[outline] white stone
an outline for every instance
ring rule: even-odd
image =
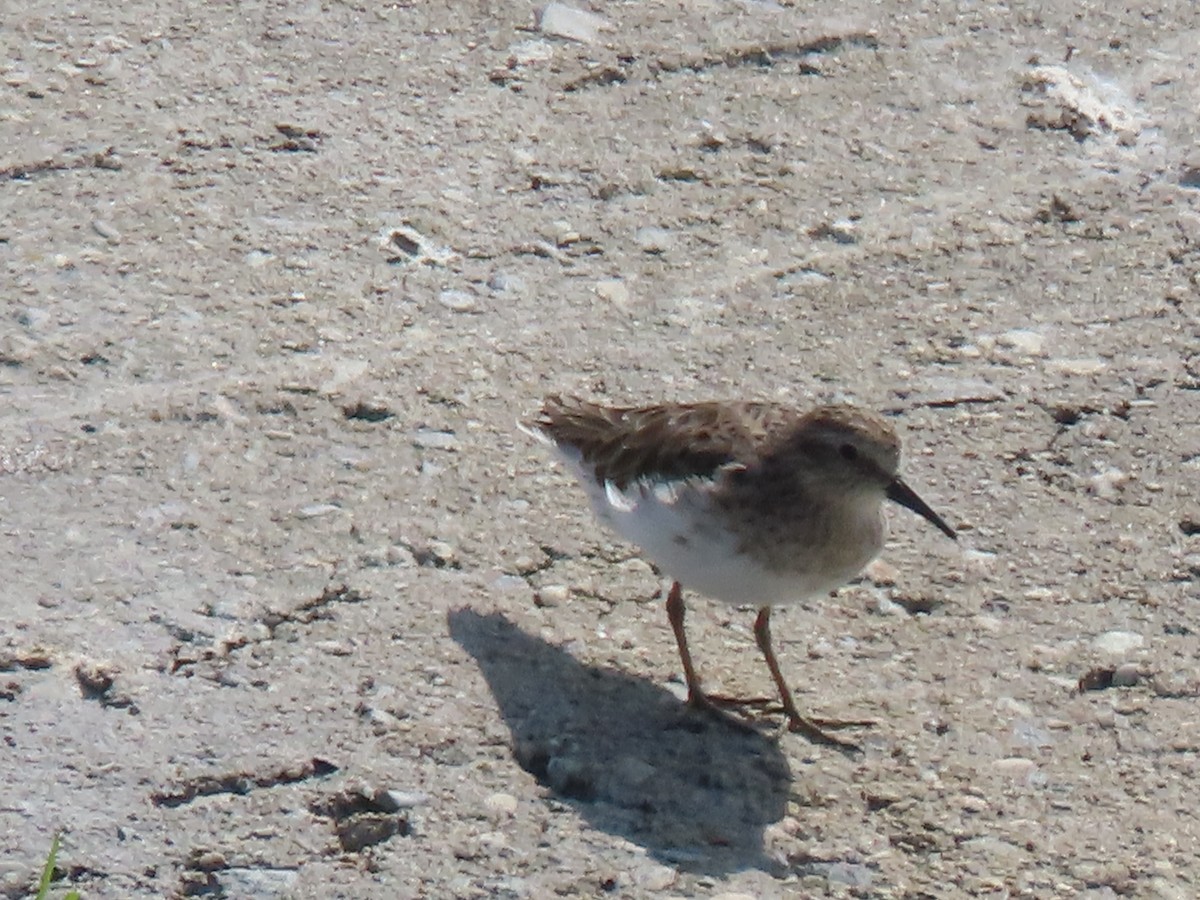
[[[1043,354],[1045,340],[1044,336],[1034,331],[1023,329],[1014,329],[997,336],[997,342],[1000,346],[1008,348],[1027,356],[1039,356]]]
[[[442,566],[453,566],[457,561],[457,553],[453,546],[446,542],[435,540],[429,543],[427,549],[428,553],[434,561]]]
[[[546,61],[552,59],[554,55],[554,47],[547,41],[539,39],[522,41],[510,47],[510,60],[514,66],[526,66]],[[533,156],[520,150],[515,150],[513,154],[516,162],[521,165],[531,165],[536,161]]]
[[[637,230],[634,235],[634,241],[643,252],[655,254],[663,253],[671,249],[674,243],[674,237],[668,230],[655,226],[645,226]]]
[[[485,808],[494,815],[507,817],[515,814],[518,807],[518,801],[516,797],[507,793],[499,792],[491,795],[485,799],[484,804]]]
[[[611,29],[611,25],[604,17],[568,6],[562,3],[553,2],[546,5],[538,19],[538,26],[542,33],[552,36],[584,43],[593,43],[598,40],[600,31]]]
[[[383,792],[388,804],[397,810],[421,806],[430,802],[431,798],[429,794],[421,791],[407,791],[390,789]]]
[[[333,504],[312,504],[301,508],[296,515],[303,519],[308,519],[317,518],[332,514],[340,511],[340,507]]]
[[[545,608],[552,608],[561,605],[569,600],[570,592],[567,586],[559,584],[552,584],[540,588],[535,595],[535,605]]]
[[[1121,492],[1130,479],[1128,474],[1117,468],[1108,468],[1103,472],[1091,477],[1088,482],[1089,491],[1104,500],[1114,500]]]
[[[477,300],[473,295],[465,291],[457,290],[444,290],[439,295],[438,302],[447,309],[453,312],[467,312],[474,311],[477,307]]]
[[[857,223],[849,219],[839,219],[827,225],[822,230],[822,235],[828,237],[841,244],[855,244],[858,239],[858,228]]]
[[[641,890],[652,892],[662,891],[673,885],[678,877],[677,871],[673,868],[662,864],[648,862],[634,868],[631,874],[631,879]]]
[[[454,451],[459,450],[460,442],[456,435],[450,432],[427,429],[421,429],[414,433],[412,439],[414,446],[423,449],[434,449]]]
[[[1144,636],[1134,632],[1114,630],[1099,635],[1091,641],[1093,648],[1098,651],[1115,655],[1123,655],[1140,648],[1145,644]]]
[[[625,310],[629,307],[630,295],[629,290],[625,282],[620,279],[606,279],[597,282],[594,289],[598,297],[621,310]]]
[[[1097,358],[1074,358],[1072,359],[1060,359],[1050,360],[1046,365],[1050,372],[1066,375],[1085,376],[1098,374],[1106,368],[1106,362]]]

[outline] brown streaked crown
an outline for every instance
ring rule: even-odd
[[[900,440],[892,426],[881,416],[865,409],[846,405],[818,407],[805,415],[800,425],[784,443],[784,447],[806,456],[814,463],[832,462],[836,456],[841,463],[822,466],[825,470],[841,471],[889,481],[898,473],[900,458]]]

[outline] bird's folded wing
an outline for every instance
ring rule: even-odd
[[[722,470],[745,467],[756,455],[756,449],[775,409],[766,405],[745,407],[741,416],[729,416],[729,407],[714,403],[626,408],[610,408],[570,398],[549,397],[538,417],[527,425],[556,444],[575,449],[589,466],[594,467],[597,480],[622,490],[637,482],[666,482],[697,478],[715,478]]]

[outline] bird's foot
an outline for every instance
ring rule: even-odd
[[[861,753],[862,749],[860,745],[829,733],[828,729],[834,729],[849,727],[862,727],[873,723],[864,720],[850,721],[829,720],[808,718],[793,712],[788,717],[788,730],[793,733],[802,734],[812,742],[834,747],[848,753]]]
[[[810,723],[823,729],[836,730],[848,728],[870,728],[878,725],[878,720],[872,719],[829,719],[817,717],[801,717],[797,715],[796,718],[804,718]]]
[[[759,730],[752,721],[730,710],[746,704],[731,703],[725,702],[731,698],[709,695],[697,689],[691,689],[689,693],[687,703],[689,708],[703,712],[723,723],[727,724],[740,731],[747,733],[760,734]]]
[[[748,697],[742,698],[716,694],[703,694],[705,698],[713,704],[723,709],[731,709],[748,707],[763,711],[781,711],[777,698],[773,697]]]

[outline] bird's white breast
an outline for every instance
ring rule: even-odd
[[[596,516],[623,538],[637,545],[664,573],[688,588],[729,603],[763,606],[793,603],[840,586],[879,552],[883,537],[878,502],[864,505],[860,551],[832,568],[826,564],[828,557],[820,547],[798,547],[785,568],[765,566],[760,558],[746,552],[746,537],[727,529],[722,511],[712,500],[718,483],[710,479],[695,478],[665,482],[642,481],[620,488],[610,482],[599,483],[587,465],[572,448],[559,446],[558,450],[587,491]]]

